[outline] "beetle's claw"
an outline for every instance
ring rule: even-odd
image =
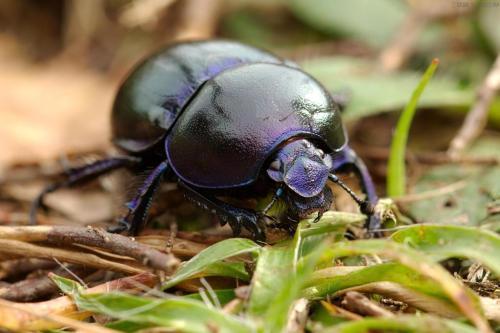
[[[381,232],[379,230],[381,225],[381,221],[380,217],[376,214],[373,214],[368,217],[365,227],[370,238],[374,237],[375,238],[379,238],[383,236]]]
[[[261,218],[260,214],[253,211],[242,211],[242,215],[238,216],[237,221],[246,229],[252,234],[252,238],[257,241],[264,242],[266,238],[264,230],[260,224]]]
[[[119,218],[116,224],[107,228],[107,231],[111,233],[121,233],[125,231],[130,231],[131,229],[131,223],[126,220],[126,218]]]
[[[229,221],[229,224],[232,230],[234,238],[240,235],[241,233],[241,223],[238,221],[231,221],[233,220]],[[224,225],[226,224],[226,222],[223,224],[221,222],[221,225]]]

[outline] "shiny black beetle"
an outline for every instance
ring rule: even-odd
[[[162,180],[176,182],[184,189],[187,197],[202,207],[215,213],[223,224],[229,223],[236,235],[243,226],[258,239],[264,239],[261,218],[279,198],[287,205],[287,217],[294,222],[317,211],[319,216],[331,206],[334,197],[326,181],[338,183],[360,204],[361,210],[369,215],[373,214],[373,205],[377,199],[373,184],[364,164],[348,146],[345,130],[341,122],[339,106],[321,84],[294,64],[264,51],[235,42],[216,40],[180,43],[162,50],[140,63],[130,74],[119,90],[113,106],[112,127],[114,144],[128,155],[121,157],[109,158],[72,170],[66,180],[47,187],[33,204],[32,217],[34,222],[37,207],[43,204],[43,196],[61,187],[74,185],[120,167],[127,167],[137,171],[153,168],[134,198],[127,203],[128,212],[112,230],[116,232],[127,231],[136,233],[145,221],[152,198]],[[220,196],[254,196],[271,192],[275,195],[262,212],[236,207],[220,199]],[[358,174],[367,199],[362,201],[338,179],[334,172],[348,167]],[[377,228],[377,221],[371,216],[369,228]]]

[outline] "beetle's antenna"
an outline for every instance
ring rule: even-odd
[[[372,204],[367,200],[363,200],[356,195],[350,188],[335,175],[333,174],[329,174],[328,178],[333,182],[337,184],[350,195],[353,199],[359,205],[361,212],[367,215],[372,215],[374,212],[374,208]]]

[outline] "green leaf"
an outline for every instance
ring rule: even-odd
[[[256,331],[251,324],[240,318],[225,314],[221,311],[217,309],[208,307],[203,303],[197,300],[185,298],[175,297],[167,299],[158,299],[135,296],[123,293],[110,293],[104,294],[81,295],[78,299],[79,308],[90,311],[107,315],[116,318],[142,325],[149,325],[153,327],[157,326],[174,330],[192,333],[231,332],[243,333]]]
[[[250,298],[248,304],[248,313],[255,318],[261,317],[265,332],[280,332],[285,328],[290,307],[294,301],[300,297],[302,288],[307,279],[311,275],[316,263],[324,249],[324,238],[319,235],[333,237],[349,223],[365,220],[356,214],[347,214],[351,219],[342,220],[336,219],[342,214],[328,214],[317,223],[319,224],[311,224],[311,220],[305,220],[299,223],[294,239],[274,246],[264,248],[259,257],[252,281]],[[306,244],[309,238],[314,238],[314,244]]]
[[[405,228],[394,233],[391,237],[394,241],[406,244],[416,249],[425,253],[431,258],[436,261],[440,261],[448,258],[455,257],[475,259],[488,267],[497,277],[500,276],[500,248],[500,236],[492,232],[476,228],[444,225],[416,225]]]
[[[220,304],[223,306],[230,302],[231,301],[236,298],[235,291],[232,289],[224,289],[220,290],[214,290],[213,292],[214,294],[217,298]],[[194,299],[202,301],[203,299],[200,294],[201,293],[195,293],[183,296],[182,297]]]
[[[107,315],[122,320],[110,326],[114,328],[129,331],[130,327],[129,323],[134,323],[134,327],[139,328],[154,327],[158,326],[183,332],[204,332],[211,333],[215,329],[219,332],[239,332],[243,333],[256,331],[249,323],[241,319],[225,314],[217,309],[210,307],[198,300],[188,297],[174,297],[167,299],[157,299],[117,292],[102,294],[82,294],[83,287],[76,282],[53,274],[52,279],[62,290],[73,298],[79,309]]]
[[[446,333],[473,333],[478,332],[473,327],[456,321],[447,320],[432,316],[424,315],[398,315],[397,317],[389,318],[364,318],[360,320],[342,323],[320,331],[322,333],[360,333],[376,331],[393,332],[433,333],[435,332]]]
[[[323,214],[322,218],[318,221],[314,223],[314,218],[302,220],[297,229],[295,235],[295,241],[298,245],[295,256],[297,258],[304,256],[312,252],[321,242],[327,238],[333,238],[337,241],[343,239],[347,226],[354,224],[361,224],[365,222],[367,216],[359,214],[335,211],[328,211]]]
[[[266,247],[261,251],[254,274],[252,279],[251,290],[248,306],[248,314],[255,316],[260,316],[266,313],[269,306],[275,299],[284,282],[291,278],[295,273],[295,269],[293,260],[294,256],[294,250],[290,242],[276,245],[272,247]]]
[[[369,115],[402,109],[408,101],[408,97],[418,84],[421,74],[414,71],[402,71],[389,73],[381,71],[375,62],[366,60],[338,56],[313,59],[301,63],[302,68],[321,82],[330,92],[347,92],[349,99],[347,106],[342,115],[343,119],[347,121],[352,121]],[[462,88],[457,81],[443,75],[439,75],[428,84],[426,91],[421,97],[419,106],[423,108],[449,108],[458,109],[466,112],[474,99],[474,91],[469,88]],[[495,123],[500,123],[497,119]]]
[[[406,246],[393,241],[381,240],[357,240],[359,241],[341,242],[335,244],[330,248],[325,251],[323,261],[330,262],[337,258],[365,254],[377,254],[381,256],[393,259],[427,277],[436,281],[439,285],[454,302],[464,315],[468,317],[477,327],[486,331],[490,328],[484,316],[478,298],[466,287],[462,285],[447,272],[443,267],[429,259],[421,253]]]
[[[435,298],[449,302],[449,298],[440,286],[435,283],[435,281],[404,265],[394,262],[380,264],[364,267],[359,265],[359,269],[347,273],[343,273],[340,267],[332,267],[316,271],[306,285],[307,287],[304,291],[305,297],[312,299],[319,299],[346,289],[369,284],[369,283],[382,281],[393,282],[410,289]]]
[[[406,178],[405,155],[406,147],[411,124],[416,110],[419,99],[429,81],[432,77],[439,63],[437,59],[434,59],[424,74],[419,84],[414,91],[409,102],[403,111],[398,122],[393,136],[388,163],[387,182],[387,194],[392,197],[404,195],[406,190]]]
[[[291,9],[295,15],[310,25],[321,31],[334,35],[340,35],[363,41],[372,46],[381,48],[394,36],[394,32],[398,30],[407,12],[407,7],[401,2],[389,0],[379,0],[375,1],[367,0],[331,0],[327,1],[321,0],[293,0],[288,2]]]
[[[494,167],[455,165],[441,165],[429,169],[422,175],[417,183],[413,188],[413,195],[417,196],[422,193],[437,194],[424,198],[407,202],[402,201],[405,205],[406,210],[418,221],[429,223],[454,225],[479,226],[499,220],[500,215],[494,215],[489,213],[487,208],[500,198],[500,168]],[[491,156],[491,152],[500,149],[497,139],[484,147],[487,154]],[[450,189],[439,194],[441,189]],[[485,138],[481,138],[477,143],[483,142]]]
[[[273,298],[272,303],[268,304],[266,311],[263,317],[264,326],[264,331],[272,333],[277,332],[282,332],[286,326],[288,319],[289,310],[294,301],[300,297],[301,290],[306,280],[311,274],[314,268],[315,264],[319,258],[323,247],[319,246],[312,253],[298,261],[296,265],[296,272],[291,271],[289,277],[281,282],[276,294]]]
[[[236,278],[244,277],[240,270],[232,270],[233,274],[231,275],[229,271],[230,266],[221,267],[220,262],[228,258],[244,254],[253,253],[257,253],[260,251],[261,247],[251,240],[240,238],[232,238],[217,243],[207,248],[183,264],[175,273],[170,280],[163,284],[162,288],[165,289],[169,288],[206,270],[214,272],[217,271],[224,274],[224,276],[232,276]]]

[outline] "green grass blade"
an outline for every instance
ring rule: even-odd
[[[262,250],[258,260],[257,265],[252,281],[252,287],[248,305],[248,314],[254,318],[261,321],[263,332],[281,332],[285,329],[288,319],[289,310],[294,301],[301,297],[303,286],[310,277],[317,261],[325,250],[324,244],[330,239],[338,238],[344,234],[347,224],[364,222],[363,215],[333,212],[335,213],[326,213],[320,221],[312,224],[312,220],[303,220],[299,225],[292,241],[287,241],[272,247],[267,247]]]
[[[392,197],[400,196],[405,194],[406,186],[405,152],[411,124],[416,110],[417,104],[427,84],[432,77],[438,65],[439,61],[435,58],[427,69],[415,90],[414,91],[409,102],[406,106],[401,115],[397,124],[392,141],[388,163],[387,186],[387,194]]]
[[[115,324],[113,328],[128,327],[131,322],[138,328],[159,327],[180,332],[193,333],[210,333],[214,331],[225,333],[245,333],[256,332],[252,324],[240,318],[225,313],[216,308],[211,307],[200,301],[193,298],[184,297],[160,298],[153,298],[133,295],[121,292],[114,292],[99,294],[82,294],[83,287],[75,281],[57,276],[51,276],[53,280],[63,292],[71,296],[79,309],[107,315],[113,318],[123,321]]]
[[[379,331],[425,333],[439,332],[444,333],[473,333],[478,332],[473,327],[459,322],[426,315],[402,315],[392,318],[366,318],[359,320],[342,323],[326,329],[319,331],[319,333],[366,333],[374,331]]]
[[[453,257],[466,258],[477,260],[485,265],[498,277],[500,277],[500,258],[498,255],[500,252],[500,237],[498,234],[488,231],[470,227],[446,225],[416,225],[405,228],[394,233],[391,237],[394,241],[406,244],[420,251],[425,253],[428,257],[438,261]]]
[[[252,253],[256,253],[260,251],[261,247],[251,240],[240,238],[232,238],[217,243],[207,248],[183,264],[175,273],[161,288],[165,289],[169,288],[187,279],[194,277],[205,270],[212,271],[216,270],[213,264],[219,268],[221,260],[243,254]],[[223,273],[221,270],[221,275],[228,276],[229,270],[230,267],[225,267]],[[236,269],[233,277],[238,278],[242,277],[240,271]]]
[[[308,298],[316,299],[320,299],[343,290],[368,284],[383,281],[396,283],[407,288],[441,300],[450,301],[443,289],[432,279],[426,277],[414,270],[398,263],[394,262],[380,264],[363,267],[359,265],[359,269],[347,273],[343,273],[336,267],[325,268],[315,272],[307,283],[307,287],[304,291],[304,295]]]
[[[353,256],[365,254],[377,254],[387,258],[393,259],[431,279],[435,280],[446,293],[455,303],[462,313],[466,316],[483,332],[491,332],[490,328],[484,316],[478,297],[467,288],[462,285],[442,267],[430,259],[422,253],[402,244],[386,240],[358,240],[349,242],[340,242],[335,244],[325,252],[322,261],[330,262],[334,259],[347,256]]]

